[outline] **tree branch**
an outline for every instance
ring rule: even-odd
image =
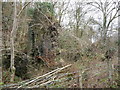
[[[111,22],[116,18],[120,16],[120,15],[116,16],[118,12],[116,10],[116,12],[112,18],[110,20],[107,25],[107,29],[108,28]]]
[[[29,2],[25,5],[24,6],[20,11],[17,16],[18,18],[20,16],[22,12],[26,7],[27,6],[33,1],[33,0],[30,2]]]

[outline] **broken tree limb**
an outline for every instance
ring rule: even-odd
[[[66,68],[71,66],[73,64],[68,64],[70,65],[67,65],[61,68],[56,69],[50,72],[36,78],[18,87],[19,88],[20,88],[29,84],[35,81],[40,78],[42,78],[48,75],[50,75],[50,76],[55,74]]]

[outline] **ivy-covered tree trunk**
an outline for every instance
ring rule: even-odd
[[[29,52],[30,54],[33,58],[32,62],[36,61],[34,60],[35,58],[33,57],[40,57],[40,59],[42,59],[47,65],[48,66],[55,65],[54,61],[55,57],[55,47],[57,46],[58,30],[57,31],[58,27],[57,25],[56,27],[56,21],[58,20],[55,20],[54,11],[52,3],[45,2],[43,3],[35,3],[35,8],[33,9],[34,8],[29,8],[29,14],[32,14],[28,16],[30,16],[31,20],[32,19],[29,25],[29,31],[28,29],[29,38],[28,36],[29,40]]]

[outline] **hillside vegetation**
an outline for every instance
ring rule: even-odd
[[[102,1],[90,3],[82,2],[84,3],[76,2],[75,1],[74,5],[70,3],[70,1],[66,2],[62,1],[62,2],[57,1],[55,2],[24,2],[26,3],[18,2],[2,2],[2,40],[3,48],[1,49],[2,53],[2,80],[0,84],[0,88],[16,88],[76,88],[119,88],[120,86],[119,68],[118,53],[119,40],[117,35],[118,33],[118,25],[113,24],[119,16],[113,12],[117,13],[119,10],[117,7],[117,3],[111,2],[111,3],[106,0],[106,2],[100,2]],[[98,8],[98,12],[102,14],[101,18],[96,19],[93,14]],[[92,12],[93,17],[91,16],[88,17],[89,12]],[[113,13],[113,17],[108,14]],[[97,5],[101,5],[100,9]],[[106,9],[110,10],[109,13]],[[109,7],[110,4],[113,7]]]

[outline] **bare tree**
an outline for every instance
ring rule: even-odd
[[[14,50],[15,52],[14,43],[15,34],[17,26],[17,10],[16,6],[17,2],[15,0],[14,5],[14,16],[13,27],[11,33],[11,40],[10,38],[11,44],[11,80],[9,81],[13,82],[14,80],[15,74],[15,70],[14,61],[15,57]]]
[[[81,29],[83,25],[84,21],[84,17],[87,12],[88,11],[83,11],[83,7],[84,9],[83,4],[82,2],[76,2],[75,5],[74,17],[75,23],[75,27],[76,35],[81,37],[82,37],[82,30]],[[80,35],[77,35],[79,33],[80,31]]]
[[[13,82],[14,81],[15,73],[15,67],[14,63],[15,59],[15,43],[14,45],[15,41],[16,35],[18,24],[18,20],[22,12],[26,7],[26,6],[30,4],[30,2],[29,2],[23,6],[21,10],[19,12],[17,16],[17,1],[15,0],[14,5],[14,15],[13,28],[12,27],[10,42],[11,40],[11,80],[9,81]]]
[[[117,0],[115,1],[112,0],[112,1],[105,0],[105,2],[103,2],[100,0],[98,2],[94,2],[90,3],[89,4],[96,8],[96,9],[102,13],[102,16],[101,21],[95,20],[93,17],[92,22],[94,22],[94,24],[96,24],[101,28],[99,28],[101,31],[101,37],[104,45],[105,43],[107,47],[106,48],[106,55],[105,53],[106,57],[106,59],[108,70],[107,68],[108,74],[109,85],[110,83],[111,85],[112,77],[112,62],[111,58],[113,54],[111,50],[110,43],[109,39],[107,39],[108,35],[108,32],[111,31],[112,24],[116,18],[118,18],[120,15],[118,13],[120,9],[118,6],[119,4]]]
[[[97,23],[95,24],[98,24],[101,28],[102,32],[102,36],[104,43],[106,40],[107,34],[111,25],[114,20],[120,16],[119,14],[118,16],[118,10],[119,12],[120,8],[118,8],[118,1],[112,1],[114,0],[110,1],[106,0],[104,3],[100,0],[97,2],[98,1],[89,3],[91,5],[101,12],[102,14],[102,21],[100,22],[96,20],[93,21]]]
[[[58,2],[54,3],[54,7],[56,11],[56,17],[58,18],[58,22],[61,23],[63,21],[63,17],[66,13],[67,9],[69,8],[70,0],[68,2],[62,1],[56,1]]]

